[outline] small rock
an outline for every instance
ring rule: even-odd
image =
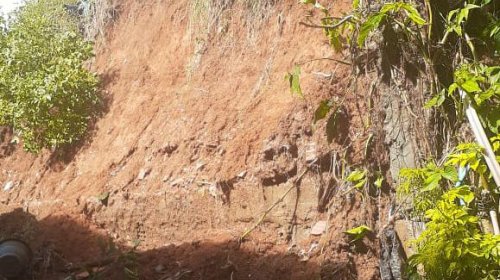
[[[180,178],[177,179],[171,182],[171,185],[174,187],[182,185],[184,182],[184,180]]]
[[[220,145],[217,143],[210,143],[205,146],[208,148],[214,149],[218,147]]]
[[[310,232],[311,235],[321,235],[325,232],[327,225],[327,221],[318,221],[312,228]]]
[[[169,155],[173,153],[173,152],[177,150],[178,146],[177,144],[172,144],[170,143],[166,145],[166,146],[159,150],[160,152],[160,153],[164,154],[168,154]]]
[[[8,191],[12,189],[14,187],[14,183],[13,181],[9,181],[5,183],[4,186],[4,191]]]
[[[17,145],[20,141],[19,137],[18,136],[14,136],[10,142],[10,144],[12,144]]]
[[[215,198],[218,198],[220,195],[219,191],[217,187],[217,184],[211,184],[208,189],[209,194]]]
[[[247,171],[243,171],[241,172],[236,176],[240,179],[246,178],[245,177],[247,173]]]
[[[273,160],[275,155],[275,151],[273,147],[269,145],[264,148],[263,153],[264,160]]]
[[[198,162],[195,167],[196,171],[202,171],[206,164],[203,162]]]
[[[155,268],[155,272],[158,273],[162,273],[165,269],[165,267],[161,264],[157,265]]]
[[[312,143],[310,143],[307,147],[305,153],[305,155],[306,163],[310,164],[317,160],[318,158],[316,146],[316,144]]]
[[[108,206],[108,204],[110,193],[108,192],[106,192],[98,196],[97,195],[97,199],[105,206]]]
[[[144,168],[142,169],[141,169],[137,177],[138,180],[144,180],[146,176],[148,176],[151,171],[151,168]]]

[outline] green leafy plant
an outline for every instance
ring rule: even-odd
[[[500,237],[482,233],[479,228],[477,217],[470,214],[467,206],[457,205],[456,200],[461,199],[468,206],[474,199],[474,195],[467,187],[453,188],[442,195],[434,208],[427,211],[425,216],[430,220],[426,225],[426,229],[414,242],[419,252],[412,256],[409,261],[411,272],[415,278],[420,278],[417,266],[422,265],[425,272],[425,278],[432,279],[497,279],[500,275]]]
[[[323,29],[335,51],[340,52],[347,44],[351,51],[353,64],[359,56],[368,55],[370,48],[366,42],[376,38],[373,43],[383,44],[395,38],[382,38],[370,35],[378,30],[383,37],[389,34],[406,43],[397,51],[413,57],[402,59],[403,63],[414,63],[425,76],[432,96],[425,104],[425,108],[433,110],[446,121],[454,108],[458,121],[448,127],[460,127],[466,109],[469,104],[477,111],[499,161],[500,159],[500,69],[498,65],[498,54],[500,43],[500,29],[499,10],[492,0],[465,0],[458,9],[438,7],[433,1],[424,1],[426,12],[421,14],[418,10],[425,7],[408,2],[386,2],[377,10],[371,10],[372,5],[365,7],[361,1],[353,1],[353,10],[342,17],[331,16],[328,11],[316,1],[303,1],[322,11],[321,24],[303,23],[307,26]],[[484,159],[483,148],[469,142],[470,138],[463,138],[450,129],[451,143],[455,146],[448,155],[438,155],[442,160],[431,160],[422,167],[401,169],[397,191],[405,206],[411,205],[410,216],[426,222],[426,228],[415,242],[417,252],[410,260],[410,271],[414,278],[431,279],[499,279],[500,267],[499,254],[500,238],[482,231],[479,225],[478,213],[484,211],[483,196],[490,196],[486,199],[498,203],[499,197]],[[361,189],[368,184],[368,170],[359,169],[349,175],[347,181],[353,184],[352,189]],[[335,106],[328,99],[321,102],[315,112],[314,121],[318,121],[326,117]],[[454,73],[452,84],[444,75],[442,66],[447,63]],[[381,176],[373,184],[380,188],[382,184]],[[450,47],[445,51],[438,49],[445,44]],[[442,60],[444,53],[452,59]],[[493,45],[495,52],[491,52]]]
[[[448,87],[448,94],[454,97],[457,108],[461,108],[462,101],[457,89],[462,90],[469,98],[478,113],[479,117],[484,125],[491,133],[496,134],[500,133],[500,66],[489,66],[479,63],[473,64],[463,64],[454,72],[455,81]]]
[[[76,31],[77,27],[64,13],[61,2],[56,0],[41,0],[39,1],[30,1],[21,9],[0,38],[0,125],[11,126],[24,142],[24,148],[28,151],[37,152],[44,148],[53,148],[74,143],[80,140],[87,130],[90,121],[97,113],[100,101],[97,91],[98,78],[85,67],[84,62],[93,56],[91,43],[84,41]]]
[[[480,6],[468,3],[462,8],[460,8],[450,11],[447,16],[446,29],[445,35],[440,43],[444,44],[451,33],[455,33],[459,36],[463,36],[463,26],[467,20],[469,16],[469,14],[472,9],[476,9],[480,7]]]
[[[367,17],[361,26],[357,42],[359,46],[363,46],[369,34],[380,27],[381,23],[390,18],[392,22],[394,22],[399,25],[405,29],[407,29],[410,22],[418,26],[423,26],[426,22],[422,17],[416,8],[412,5],[408,3],[400,2],[395,2],[391,3],[385,3],[379,11]],[[404,22],[400,22],[397,17],[397,16],[402,14],[404,15]]]

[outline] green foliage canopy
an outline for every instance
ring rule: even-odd
[[[63,1],[53,0],[32,0],[18,10],[9,26],[3,25],[0,36],[0,125],[12,126],[16,134],[21,135],[26,151],[37,152],[44,148],[51,148],[74,143],[84,135],[99,103],[99,96],[97,92],[98,78],[86,68],[84,63],[93,56],[91,43],[85,42],[77,31],[77,26],[63,9]]]

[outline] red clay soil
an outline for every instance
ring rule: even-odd
[[[245,18],[246,8],[238,4],[226,8],[208,34],[192,23],[189,1],[125,0],[120,7],[120,15],[97,48],[93,69],[101,76],[106,108],[85,142],[76,148],[33,155],[25,153],[20,146],[10,144],[11,131],[2,129],[0,152],[0,232],[4,238],[20,237],[32,246],[36,257],[31,275],[36,279],[62,279],[72,273],[83,279],[88,276],[78,265],[86,263],[101,270],[102,279],[129,279],[136,269],[140,279],[378,279],[379,241],[372,235],[358,245],[349,244],[343,231],[364,224],[379,229],[384,207],[356,195],[329,197],[324,206],[319,197],[329,173],[327,151],[343,151],[342,146],[349,146],[346,160],[355,165],[364,160],[364,146],[370,132],[363,123],[366,117],[364,92],[350,93],[349,77],[350,67],[330,60],[320,60],[302,64],[301,84],[306,98],[293,97],[282,76],[296,64],[323,57],[331,57],[333,53],[321,31],[304,27],[298,23],[307,13],[307,9],[293,1],[281,1],[265,9],[267,16]],[[330,145],[324,132],[325,122],[312,126],[313,111],[321,99],[347,96],[341,128]],[[321,162],[306,173],[298,185],[240,245],[238,238],[258,221],[265,209],[274,204],[307,167],[311,154]],[[311,236],[311,227],[319,221],[327,221],[326,233]],[[349,6],[351,1],[334,1],[333,5],[338,12]],[[341,185],[332,179],[326,182],[334,188]],[[10,190],[2,190],[6,184],[14,185]],[[100,266],[93,263],[100,260],[107,261]]]

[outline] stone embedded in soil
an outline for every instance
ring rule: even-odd
[[[312,143],[311,143],[309,144],[308,144],[305,152],[306,156],[305,154],[306,163],[312,163],[318,159],[316,144]]]
[[[171,186],[175,187],[178,186],[182,185],[184,182],[184,180],[180,178],[177,179],[171,182]]]
[[[312,228],[310,232],[311,235],[322,235],[325,231],[327,226],[327,222],[325,221],[318,221]]]
[[[12,189],[14,187],[14,183],[13,181],[9,181],[5,183],[3,189],[4,191],[8,191]]]
[[[165,270],[165,266],[164,266],[161,264],[157,265],[155,268],[155,272],[157,273],[161,273]]]
[[[219,197],[220,195],[219,191],[217,187],[217,184],[211,184],[208,189],[209,194],[215,198]]]
[[[245,177],[247,173],[247,171],[243,171],[241,172],[236,176],[240,179],[246,178]]]
[[[272,146],[268,145],[263,149],[263,158],[268,161],[273,160],[275,154],[275,150]]]
[[[175,144],[169,143],[159,150],[160,153],[169,155],[173,153],[173,152],[177,150],[178,146],[179,145]]]
[[[196,165],[195,169],[197,170],[195,171],[202,171],[204,168],[206,164],[203,162],[198,162]]]
[[[141,169],[137,177],[138,180],[144,180],[146,176],[148,176],[151,171],[151,168],[144,168],[142,169]]]

